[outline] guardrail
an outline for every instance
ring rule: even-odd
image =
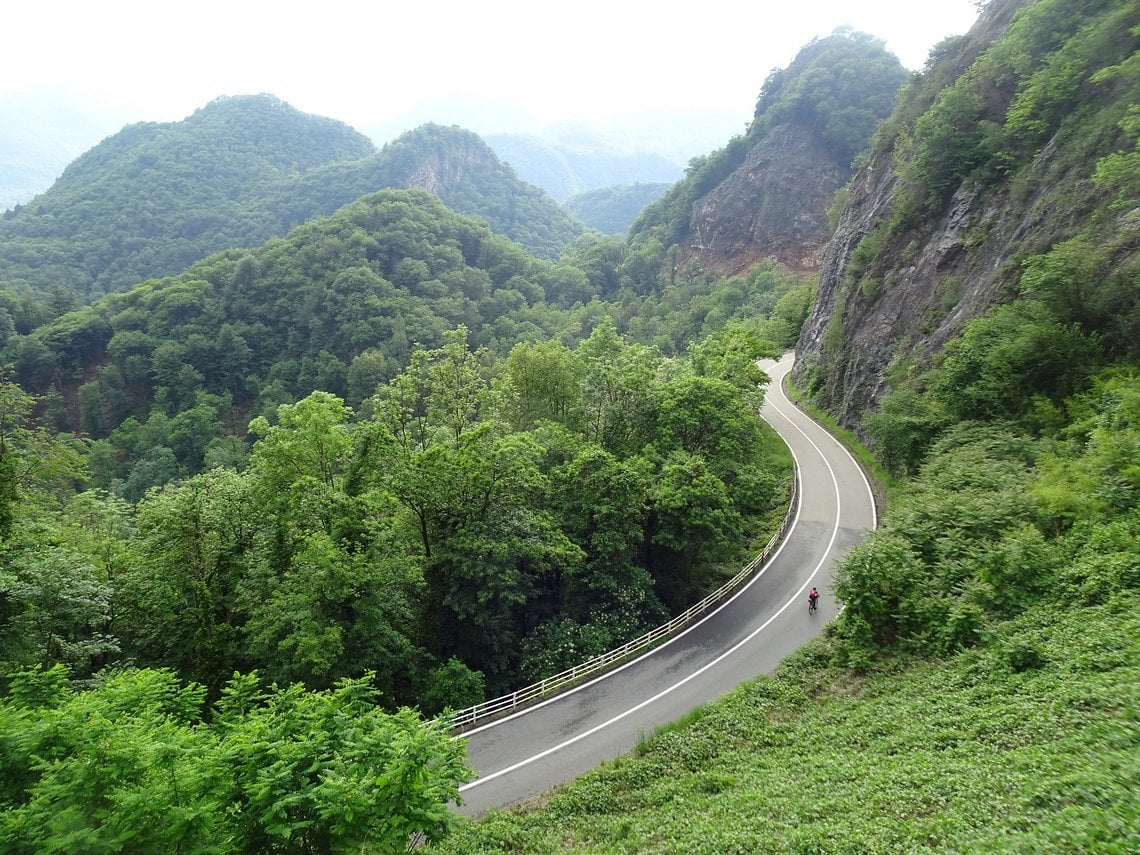
[[[700,616],[730,596],[764,564],[785,536],[797,502],[799,488],[797,471],[793,469],[791,494],[786,513],[777,531],[761,552],[724,585],[668,622],[621,646],[547,678],[503,696],[485,701],[447,716],[453,730],[461,733],[485,719],[508,713],[555,694],[561,690],[606,670],[633,655],[640,653],[673,635]]]

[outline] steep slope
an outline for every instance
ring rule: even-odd
[[[270,95],[218,99],[180,123],[131,125],[77,159],[50,190],[0,219],[0,287],[13,292],[27,290],[40,297],[56,293],[59,303],[87,303],[103,294],[124,290],[147,278],[174,274],[207,255],[230,247],[253,247],[314,217],[325,216],[365,194],[386,187],[431,189],[457,211],[479,216],[538,255],[553,259],[583,228],[538,189],[519,181],[474,134],[455,128],[425,127],[405,135],[378,152],[367,138],[338,121],[303,114]]]
[[[800,123],[790,122],[777,125],[749,150],[743,163],[724,181],[694,203],[689,223],[688,241],[684,257],[731,274],[741,273],[763,259],[772,257],[798,272],[817,269],[830,229],[826,211],[848,175],[848,169],[832,156],[817,135]]]
[[[630,229],[633,241],[658,240],[663,247],[678,246],[678,265],[710,268],[729,275],[742,273],[759,261],[771,258],[797,271],[815,271],[832,229],[827,215],[836,194],[852,173],[852,159],[865,148],[876,123],[887,115],[906,72],[880,42],[867,35],[844,31],[806,45],[786,69],[776,70],[765,81],[749,131],[707,157],[693,159],[685,178],[657,203],[649,207]]]
[[[817,304],[800,337],[795,378],[845,425],[857,427],[888,391],[888,376],[900,380],[929,364],[970,320],[1020,295],[1039,297],[1058,333],[1071,329],[1100,343],[1106,358],[1136,357],[1140,332],[1137,305],[1136,165],[1135,152],[1140,7],[1133,3],[994,0],[968,35],[943,43],[876,137],[870,161],[852,183],[836,234],[823,259]],[[1066,371],[1038,352],[1037,389],[996,393],[1009,411],[1036,393],[1056,399],[1074,390]],[[996,401],[989,415],[1002,415]]]

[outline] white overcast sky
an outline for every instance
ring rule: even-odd
[[[805,43],[845,25],[881,38],[909,69],[921,68],[930,48],[947,36],[966,32],[977,17],[974,0],[721,0],[634,2],[619,0],[470,0],[402,0],[286,2],[196,0],[174,3],[157,0],[7,0],[0,25],[0,97],[31,89],[51,90],[125,108],[127,121],[174,121],[220,96],[270,92],[306,112],[333,117],[358,127],[394,118],[428,101],[457,97],[520,103],[538,122],[597,118],[650,111],[738,110],[743,124],[749,119],[761,85],[771,69],[786,66]]]

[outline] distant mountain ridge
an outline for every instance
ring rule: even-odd
[[[495,99],[464,97],[423,103],[414,110],[385,122],[360,128],[379,143],[390,141],[408,129],[426,124],[458,125],[477,133],[526,181],[540,187],[560,203],[578,193],[610,185],[678,181],[690,159],[706,155],[742,126],[742,117],[734,112],[699,108],[670,111],[640,111],[614,116],[543,122],[516,104]]]
[[[326,215],[367,193],[386,187],[430,189],[457,211],[483,217],[496,229],[541,257],[554,258],[583,228],[538,189],[525,184],[475,135],[457,128],[429,127],[410,132],[378,152],[369,138],[339,121],[305,114],[269,94],[217,99],[181,122],[132,124],[75,160],[51,189],[0,218],[0,288],[85,303],[105,293],[122,291],[145,279],[177,273],[198,259],[227,248],[256,246],[311,218]]]
[[[422,189],[435,193],[451,210],[485,219],[494,231],[513,240],[538,257],[552,261],[583,231],[583,226],[539,188],[521,180],[510,166],[501,162],[490,147],[475,133],[458,127],[429,124],[408,132],[386,144],[379,153],[360,162],[335,163],[297,179],[296,185],[284,189],[296,199],[281,199],[281,210],[294,206],[290,227],[315,215],[328,215],[346,203],[381,188]],[[311,201],[320,201],[318,208],[304,207]]]
[[[0,213],[17,205],[26,203],[49,187],[60,175],[66,166],[86,150],[123,127],[125,121],[119,111],[105,108],[100,109],[52,91],[31,91],[0,97]]]
[[[604,142],[596,140],[591,144],[573,145],[532,135],[514,134],[493,134],[485,138],[501,159],[513,167],[523,180],[541,187],[557,201],[564,203],[571,197],[602,188],[637,183],[672,183],[680,179],[683,173],[682,166],[659,154],[644,152],[621,152],[605,146]]]
[[[609,235],[624,236],[630,225],[645,208],[669,190],[672,185],[667,183],[635,183],[603,187],[583,192],[568,199],[563,206],[579,220],[590,227]]]

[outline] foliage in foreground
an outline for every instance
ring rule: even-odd
[[[169,670],[130,670],[106,676],[93,690],[76,692],[61,665],[48,670],[32,669],[13,675],[8,695],[0,701],[0,848],[9,853],[78,852],[403,852],[411,835],[436,836],[455,821],[448,805],[471,774],[462,749],[442,725],[425,723],[410,709],[391,714],[378,710],[369,678],[343,681],[330,691],[310,692],[298,685],[264,692],[255,674],[234,677],[212,709],[204,706],[205,687],[180,682]]]

